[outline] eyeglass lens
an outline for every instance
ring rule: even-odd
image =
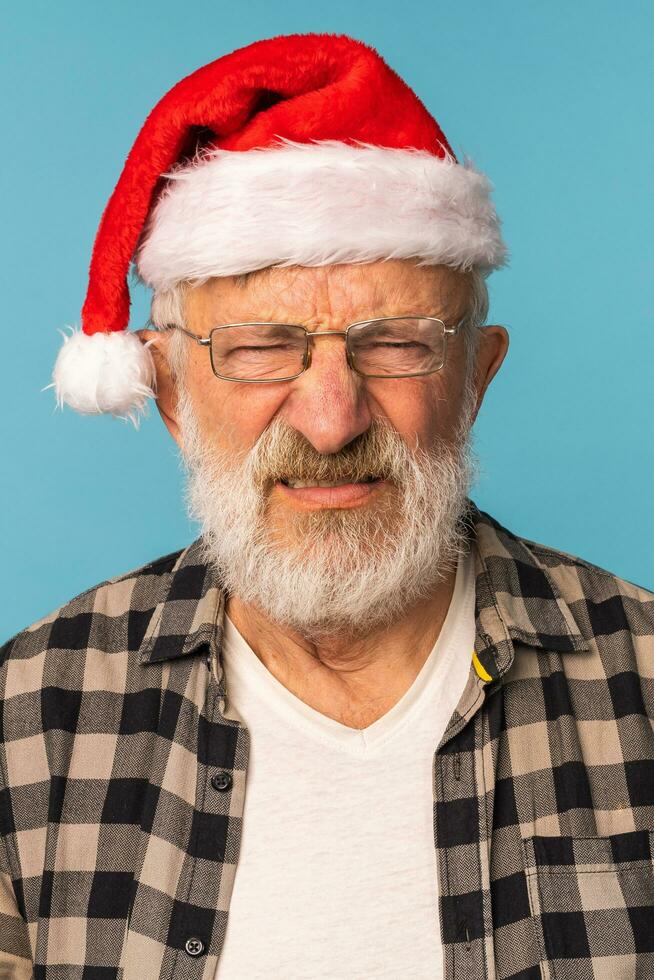
[[[397,376],[430,373],[443,367],[445,345],[443,324],[437,319],[413,317],[374,320],[352,326],[348,335],[350,353],[357,371],[370,376]],[[295,377],[304,370],[308,340],[303,327],[294,325],[259,323],[221,327],[211,332],[211,354],[214,371],[223,377],[235,380],[280,380]]]

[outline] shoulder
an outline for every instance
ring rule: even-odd
[[[0,648],[0,670],[5,672],[10,661],[28,661],[41,657],[47,651],[81,651],[91,646],[109,650],[119,645],[126,649],[138,647],[154,609],[165,593],[166,582],[184,549],[181,549],[91,587],[7,640]]]
[[[567,661],[565,671],[589,682],[594,678],[607,683],[611,698],[611,710],[641,713],[654,717],[654,592],[583,559],[533,542],[527,543],[537,559],[548,571],[562,599],[566,603],[589,647],[587,658],[574,666]],[[601,693],[595,684],[593,696],[601,702]]]
[[[532,570],[534,584],[539,577],[545,582],[550,582],[563,598],[573,601],[585,599],[595,604],[602,603],[612,599],[627,599],[629,603],[641,607],[646,615],[654,613],[654,591],[620,576],[579,556],[542,543],[509,530],[488,513],[480,510],[472,504],[472,524],[476,526],[477,534],[485,532],[486,549],[491,558],[500,558]]]
[[[591,629],[601,632],[606,628],[632,628],[637,632],[654,634],[654,591],[620,576],[579,556],[565,552],[525,538],[519,539],[548,574],[561,596],[573,609],[584,610]]]
[[[517,637],[536,639],[535,645],[546,648],[549,641],[565,634],[569,640],[568,647],[583,649],[574,637],[601,656],[609,673],[637,664],[647,676],[651,675],[654,661],[654,592],[584,558],[517,534],[503,526],[493,516],[473,508],[473,523],[486,574],[485,586],[507,615]]]

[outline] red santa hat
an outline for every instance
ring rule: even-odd
[[[155,290],[169,289],[181,281],[238,274],[273,265],[321,265],[405,257],[487,274],[504,263],[506,256],[487,178],[467,162],[459,163],[439,126],[415,94],[371,47],[345,36],[305,34],[262,40],[220,58],[181,80],[154,107],[138,135],[102,217],[94,244],[81,328],[65,338],[52,375],[58,404],[67,403],[81,413],[105,412],[135,418],[153,392],[154,368],[149,351],[128,328],[130,302],[126,276],[133,261],[140,279]]]

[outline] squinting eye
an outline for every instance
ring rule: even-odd
[[[377,341],[373,340],[368,342],[357,345],[359,350],[374,349],[402,350],[417,349],[424,349],[425,345],[418,342],[407,342]]]
[[[232,348],[229,351],[230,354],[245,352],[255,352],[278,351],[293,349],[291,345],[285,344],[280,344],[276,345],[263,345],[259,346],[249,345],[244,345]]]
[[[392,348],[413,348],[422,347],[423,345],[417,342],[405,342],[377,341],[373,342],[374,346]]]

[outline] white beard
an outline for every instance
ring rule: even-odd
[[[275,419],[248,453],[237,455],[213,447],[199,431],[192,404],[180,382],[178,419],[184,446],[182,456],[188,473],[186,496],[190,516],[201,524],[202,558],[216,569],[224,589],[244,602],[256,605],[271,622],[289,627],[313,642],[330,635],[360,636],[398,620],[413,604],[432,595],[437,584],[453,570],[466,543],[466,527],[460,522],[477,463],[468,439],[475,394],[469,390],[454,445],[440,444],[430,452],[412,452],[388,422],[375,422],[384,451],[382,472],[389,473],[394,492],[384,499],[351,509],[291,512],[284,506],[281,525],[269,515],[271,480],[263,482],[260,476],[276,474],[275,463],[292,458],[282,452],[292,436],[295,448],[309,453],[320,466],[316,451],[299,435],[280,419]]]

